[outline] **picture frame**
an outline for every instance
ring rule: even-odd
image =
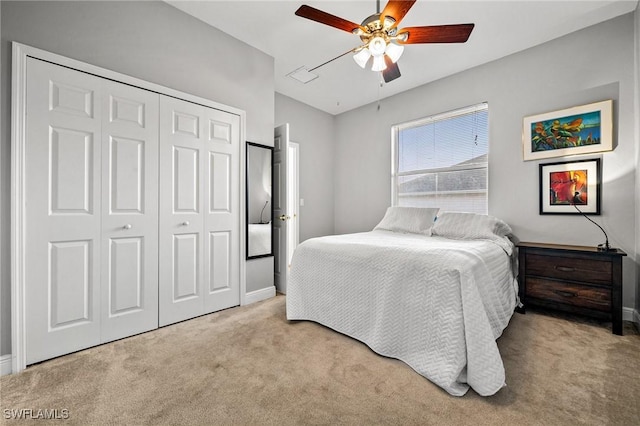
[[[539,164],[539,188],[540,214],[577,214],[600,215],[601,197],[601,158],[543,164]]]
[[[524,161],[534,160],[573,155],[586,154],[613,150],[612,107],[612,99],[551,112],[525,117],[523,119],[523,132],[522,137]]]

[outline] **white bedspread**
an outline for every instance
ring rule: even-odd
[[[510,258],[497,243],[484,240],[455,240],[378,230],[364,233],[314,238],[301,243],[294,253],[286,298],[288,320],[309,320],[317,322],[363,342],[379,354],[401,360],[454,396],[464,395],[470,386],[480,395],[492,395],[505,385],[505,370],[496,342],[512,316],[516,303],[517,288]]]

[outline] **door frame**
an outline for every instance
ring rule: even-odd
[[[246,131],[246,112],[208,99],[186,93],[153,83],[23,44],[12,41],[11,134],[11,240],[10,244],[11,250],[11,356],[12,372],[16,373],[26,369],[26,333],[25,264],[26,258],[25,219],[26,205],[25,183],[26,103],[26,87],[27,83],[26,72],[28,57],[34,58],[133,86],[146,90],[238,115],[240,119],[240,158],[239,177],[240,187],[239,202],[240,228],[239,278],[240,282],[240,305],[246,304],[246,262],[242,259],[246,258],[245,217],[240,213],[245,211],[245,198],[241,195],[247,192],[244,180],[246,147],[244,143]]]

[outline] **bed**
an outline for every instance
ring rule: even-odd
[[[286,310],[288,320],[307,320],[314,321],[363,342],[380,355],[399,359],[452,395],[463,396],[470,387],[483,396],[493,395],[505,385],[505,371],[496,341],[508,324],[518,302],[514,245],[510,240],[511,228],[501,220],[487,215],[442,212],[434,223],[436,209],[390,207],[379,225],[369,232],[322,237],[307,240],[297,247],[292,258],[290,279],[287,287]]]

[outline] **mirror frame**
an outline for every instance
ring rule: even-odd
[[[245,232],[246,236],[246,259],[248,260],[274,256],[274,240],[273,217],[273,187],[274,181],[273,158],[274,147],[269,146],[247,141],[246,144],[246,150],[245,179],[246,189],[245,194],[246,198],[245,202],[246,226]],[[269,152],[271,159],[271,171],[270,175],[271,181],[271,197],[269,200],[271,204],[270,213],[271,213],[270,228],[270,252],[268,253],[250,256],[249,251],[250,235],[249,231],[250,219],[250,192],[251,188],[250,175],[250,149],[252,148],[264,149]]]

